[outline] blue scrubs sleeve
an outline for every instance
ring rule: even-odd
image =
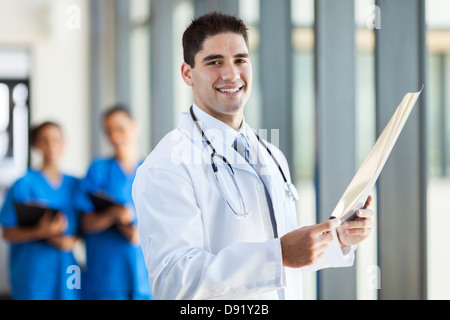
[[[4,203],[2,208],[0,212],[0,223],[3,227],[8,228],[17,226],[17,218],[15,209],[14,204],[15,200],[14,199],[14,187],[12,187],[8,192]]]

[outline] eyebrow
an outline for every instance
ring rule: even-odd
[[[205,62],[216,59],[224,59],[224,56],[219,54],[211,54],[202,59],[203,62]],[[234,58],[248,58],[249,56],[249,54],[247,53],[240,53],[235,55],[234,54]]]

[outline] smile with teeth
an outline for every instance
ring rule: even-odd
[[[243,88],[241,87],[237,88],[217,88],[218,91],[224,93],[235,93],[241,90]]]

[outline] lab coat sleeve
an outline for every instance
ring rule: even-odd
[[[314,264],[307,266],[302,269],[305,271],[315,271],[326,268],[347,267],[352,266],[354,262],[356,246],[350,246],[343,248],[340,247],[339,241],[337,236],[336,229],[332,229],[333,240],[334,241],[330,242],[328,250],[325,253],[324,257]]]
[[[169,171],[142,166],[139,169],[133,185],[133,197],[137,212],[139,233],[153,294],[156,299],[199,299],[244,297],[280,288],[284,285],[284,277],[282,269],[281,248],[279,238],[262,242],[234,243],[214,254],[205,249],[202,215],[196,201],[194,190],[189,180],[185,177]]]
[[[302,268],[305,271],[315,271],[326,268],[347,267],[352,266],[354,262],[355,255],[354,253],[357,247],[358,246],[349,246],[341,249],[336,230],[335,228],[332,232],[333,236],[333,240],[330,244],[329,247],[325,253],[324,257],[314,264]],[[276,158],[281,160],[283,171],[287,172],[288,177],[290,177],[290,172],[288,164],[286,159],[283,153],[277,148],[270,144],[271,149]]]

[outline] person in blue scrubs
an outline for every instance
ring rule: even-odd
[[[31,131],[31,145],[42,153],[43,163],[40,170],[29,169],[25,175],[14,183],[8,192],[0,213],[0,222],[4,239],[10,243],[9,262],[10,281],[13,299],[30,300],[79,299],[80,291],[71,281],[73,266],[78,267],[72,251],[78,238],[79,216],[73,206],[72,196],[78,187],[79,179],[61,172],[59,166],[64,147],[64,139],[62,131],[58,124],[51,122],[45,122]],[[60,211],[53,218],[48,211],[38,222],[35,226],[26,227],[18,225],[15,207],[15,203],[36,204]]]
[[[79,194],[76,201],[79,209],[83,212],[81,221],[86,247],[85,299],[94,300],[142,300],[153,299],[150,288],[147,271],[139,239],[135,210],[132,198],[132,186],[137,168],[143,162],[140,158],[137,145],[138,127],[131,117],[128,109],[122,106],[116,106],[104,113],[103,124],[106,135],[114,150],[114,156],[109,158],[97,158],[91,164],[85,177],[82,181]],[[100,195],[111,200],[116,204],[105,209],[96,211],[88,194]]]

